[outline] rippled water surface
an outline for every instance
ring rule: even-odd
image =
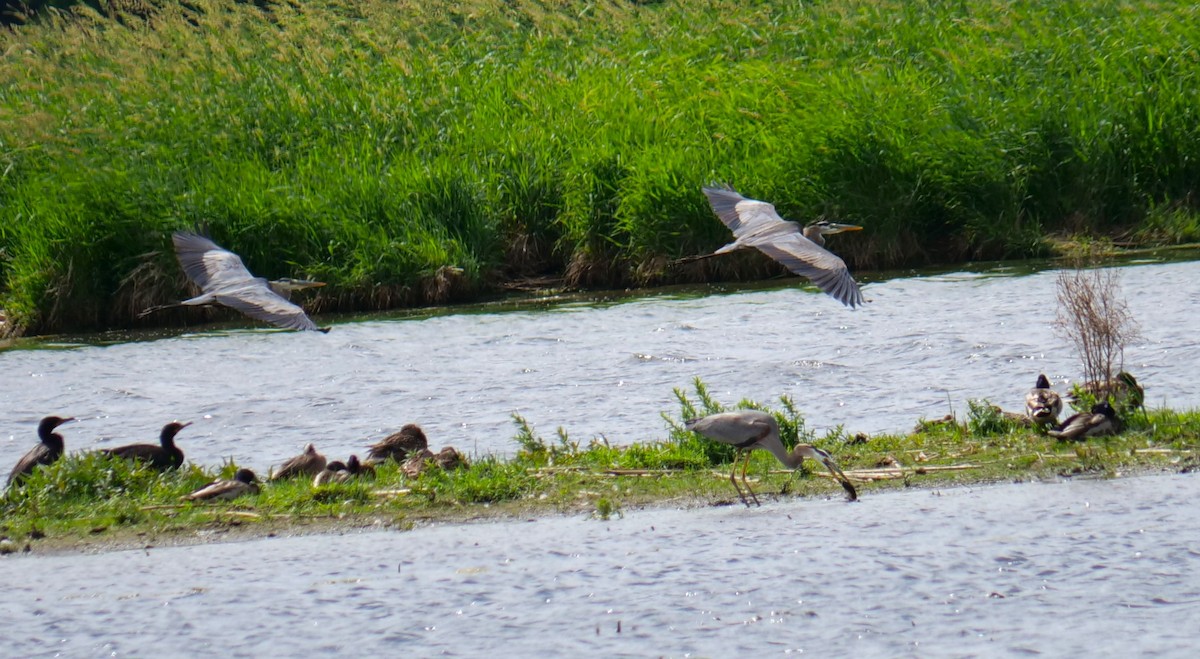
[[[1017,276],[1008,270],[891,279],[866,286],[867,307],[853,312],[789,278],[777,288],[708,295],[649,296],[604,303],[571,303],[534,310],[459,313],[416,319],[389,319],[337,324],[329,335],[255,330],[211,330],[148,341],[106,345],[50,344],[0,352],[4,401],[0,408],[0,465],[10,465],[34,443],[37,419],[51,413],[82,419],[63,428],[69,451],[155,439],[162,424],[174,419],[196,422],[178,437],[190,460],[214,466],[226,458],[262,471],[313,442],[328,455],[344,457],[412,421],[423,425],[435,449],[449,443],[471,454],[514,452],[512,413],[520,413],[546,437],[561,425],[577,440],[601,436],[618,444],[666,437],[661,412],[679,413],[672,391],[702,377],[717,398],[730,405],[745,397],[771,403],[788,394],[817,430],[843,425],[849,432],[905,431],[919,419],[965,412],[967,399],[982,398],[1018,410],[1039,372],[1047,372],[1061,391],[1079,374],[1078,360],[1067,342],[1054,333],[1056,271]],[[1200,360],[1195,324],[1200,289],[1200,261],[1123,266],[1123,288],[1145,337],[1126,352],[1129,367],[1147,387],[1148,402],[1180,408],[1200,407],[1200,388],[1191,371]]]
[[[750,656],[798,654],[853,657],[1034,655],[1061,656],[1194,656],[1196,630],[1200,628],[1200,479],[1195,474],[1141,478],[866,494],[860,502],[790,500],[751,509],[737,507],[637,512],[610,521],[555,519],[255,541],[181,548],[156,548],[96,555],[0,558],[1,607],[7,656],[237,655],[528,656]]]

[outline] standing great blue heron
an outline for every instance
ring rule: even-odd
[[[288,278],[270,281],[251,275],[238,255],[219,246],[209,239],[193,233],[177,232],[172,235],[178,259],[187,277],[202,290],[200,295],[178,303],[148,308],[139,317],[164,308],[218,304],[230,307],[247,315],[282,328],[328,332],[329,328],[318,327],[299,306],[289,301],[290,292],[325,285],[321,282]]]
[[[823,248],[825,235],[861,230],[861,226],[835,223],[823,220],[802,228],[797,223],[783,220],[770,203],[746,198],[731,188],[710,186],[703,189],[716,215],[734,233],[735,241],[722,247],[709,256],[714,256],[747,247],[754,247],[786,267],[793,273],[809,278],[823,291],[851,308],[864,304],[862,294],[842,259]]]
[[[761,505],[745,478],[751,451],[756,448],[768,450],[784,465],[792,469],[800,467],[804,458],[819,459],[844,488],[850,501],[857,500],[856,490],[828,453],[809,444],[797,444],[789,454],[784,447],[780,438],[778,422],[772,414],[756,410],[739,410],[710,415],[702,418],[686,420],[684,427],[716,441],[734,446],[736,450],[730,480],[745,505],[750,506],[735,478],[738,460],[743,458],[742,481],[756,505]]]
[[[1078,413],[1070,417],[1057,429],[1047,432],[1050,436],[1063,440],[1077,440],[1081,441],[1089,437],[1114,434],[1120,430],[1120,422],[1116,415],[1115,411],[1108,402],[1101,402],[1094,405],[1089,412]]]
[[[1050,388],[1050,383],[1044,374],[1040,374],[1033,389],[1026,394],[1026,414],[1029,420],[1037,426],[1055,425],[1063,407],[1063,403],[1059,394]]]
[[[160,433],[160,444],[156,445],[143,443],[126,445],[109,449],[102,449],[100,452],[130,460],[146,462],[153,468],[159,471],[164,471],[170,469],[177,469],[182,466],[184,459],[184,453],[174,444],[174,439],[178,432],[192,423],[184,423],[172,422],[163,426]]]
[[[6,487],[18,482],[33,471],[37,465],[49,465],[61,457],[64,451],[64,438],[53,431],[60,425],[75,420],[71,418],[62,418],[55,416],[47,416],[40,421],[38,428],[39,443],[27,452],[18,462],[11,471],[6,483]]]

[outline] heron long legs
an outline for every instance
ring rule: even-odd
[[[746,449],[738,449],[735,455],[731,472],[730,479],[743,504],[749,507],[749,503],[738,484],[735,478],[737,471],[737,465],[739,458],[742,462],[742,483],[756,505],[761,506],[759,501],[749,484],[747,478],[747,472],[752,450]]]

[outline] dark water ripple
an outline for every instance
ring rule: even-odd
[[[792,500],[750,509],[735,507],[637,512],[615,520],[557,519],[294,538],[77,556],[4,558],[0,563],[7,652],[11,656],[125,654],[370,654],[523,656],[572,653],[611,656],[734,656],[744,653],[840,655],[861,657],[998,655],[1192,656],[1200,615],[1200,507],[1200,476],[1182,475],[880,494],[850,505],[837,500]]]

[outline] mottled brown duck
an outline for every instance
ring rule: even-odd
[[[417,424],[405,424],[398,432],[392,434],[369,447],[368,460],[381,462],[390,458],[401,464],[413,454],[418,453],[428,448],[428,441],[423,431]]]
[[[202,500],[222,500],[233,499],[246,494],[258,494],[260,490],[255,473],[249,469],[242,468],[236,472],[233,479],[219,479],[211,482],[182,498],[186,500],[193,501]]]
[[[326,458],[316,450],[313,443],[307,444],[303,453],[292,458],[283,463],[269,478],[273,481],[286,479],[298,476],[313,477],[326,468],[327,462]]]

